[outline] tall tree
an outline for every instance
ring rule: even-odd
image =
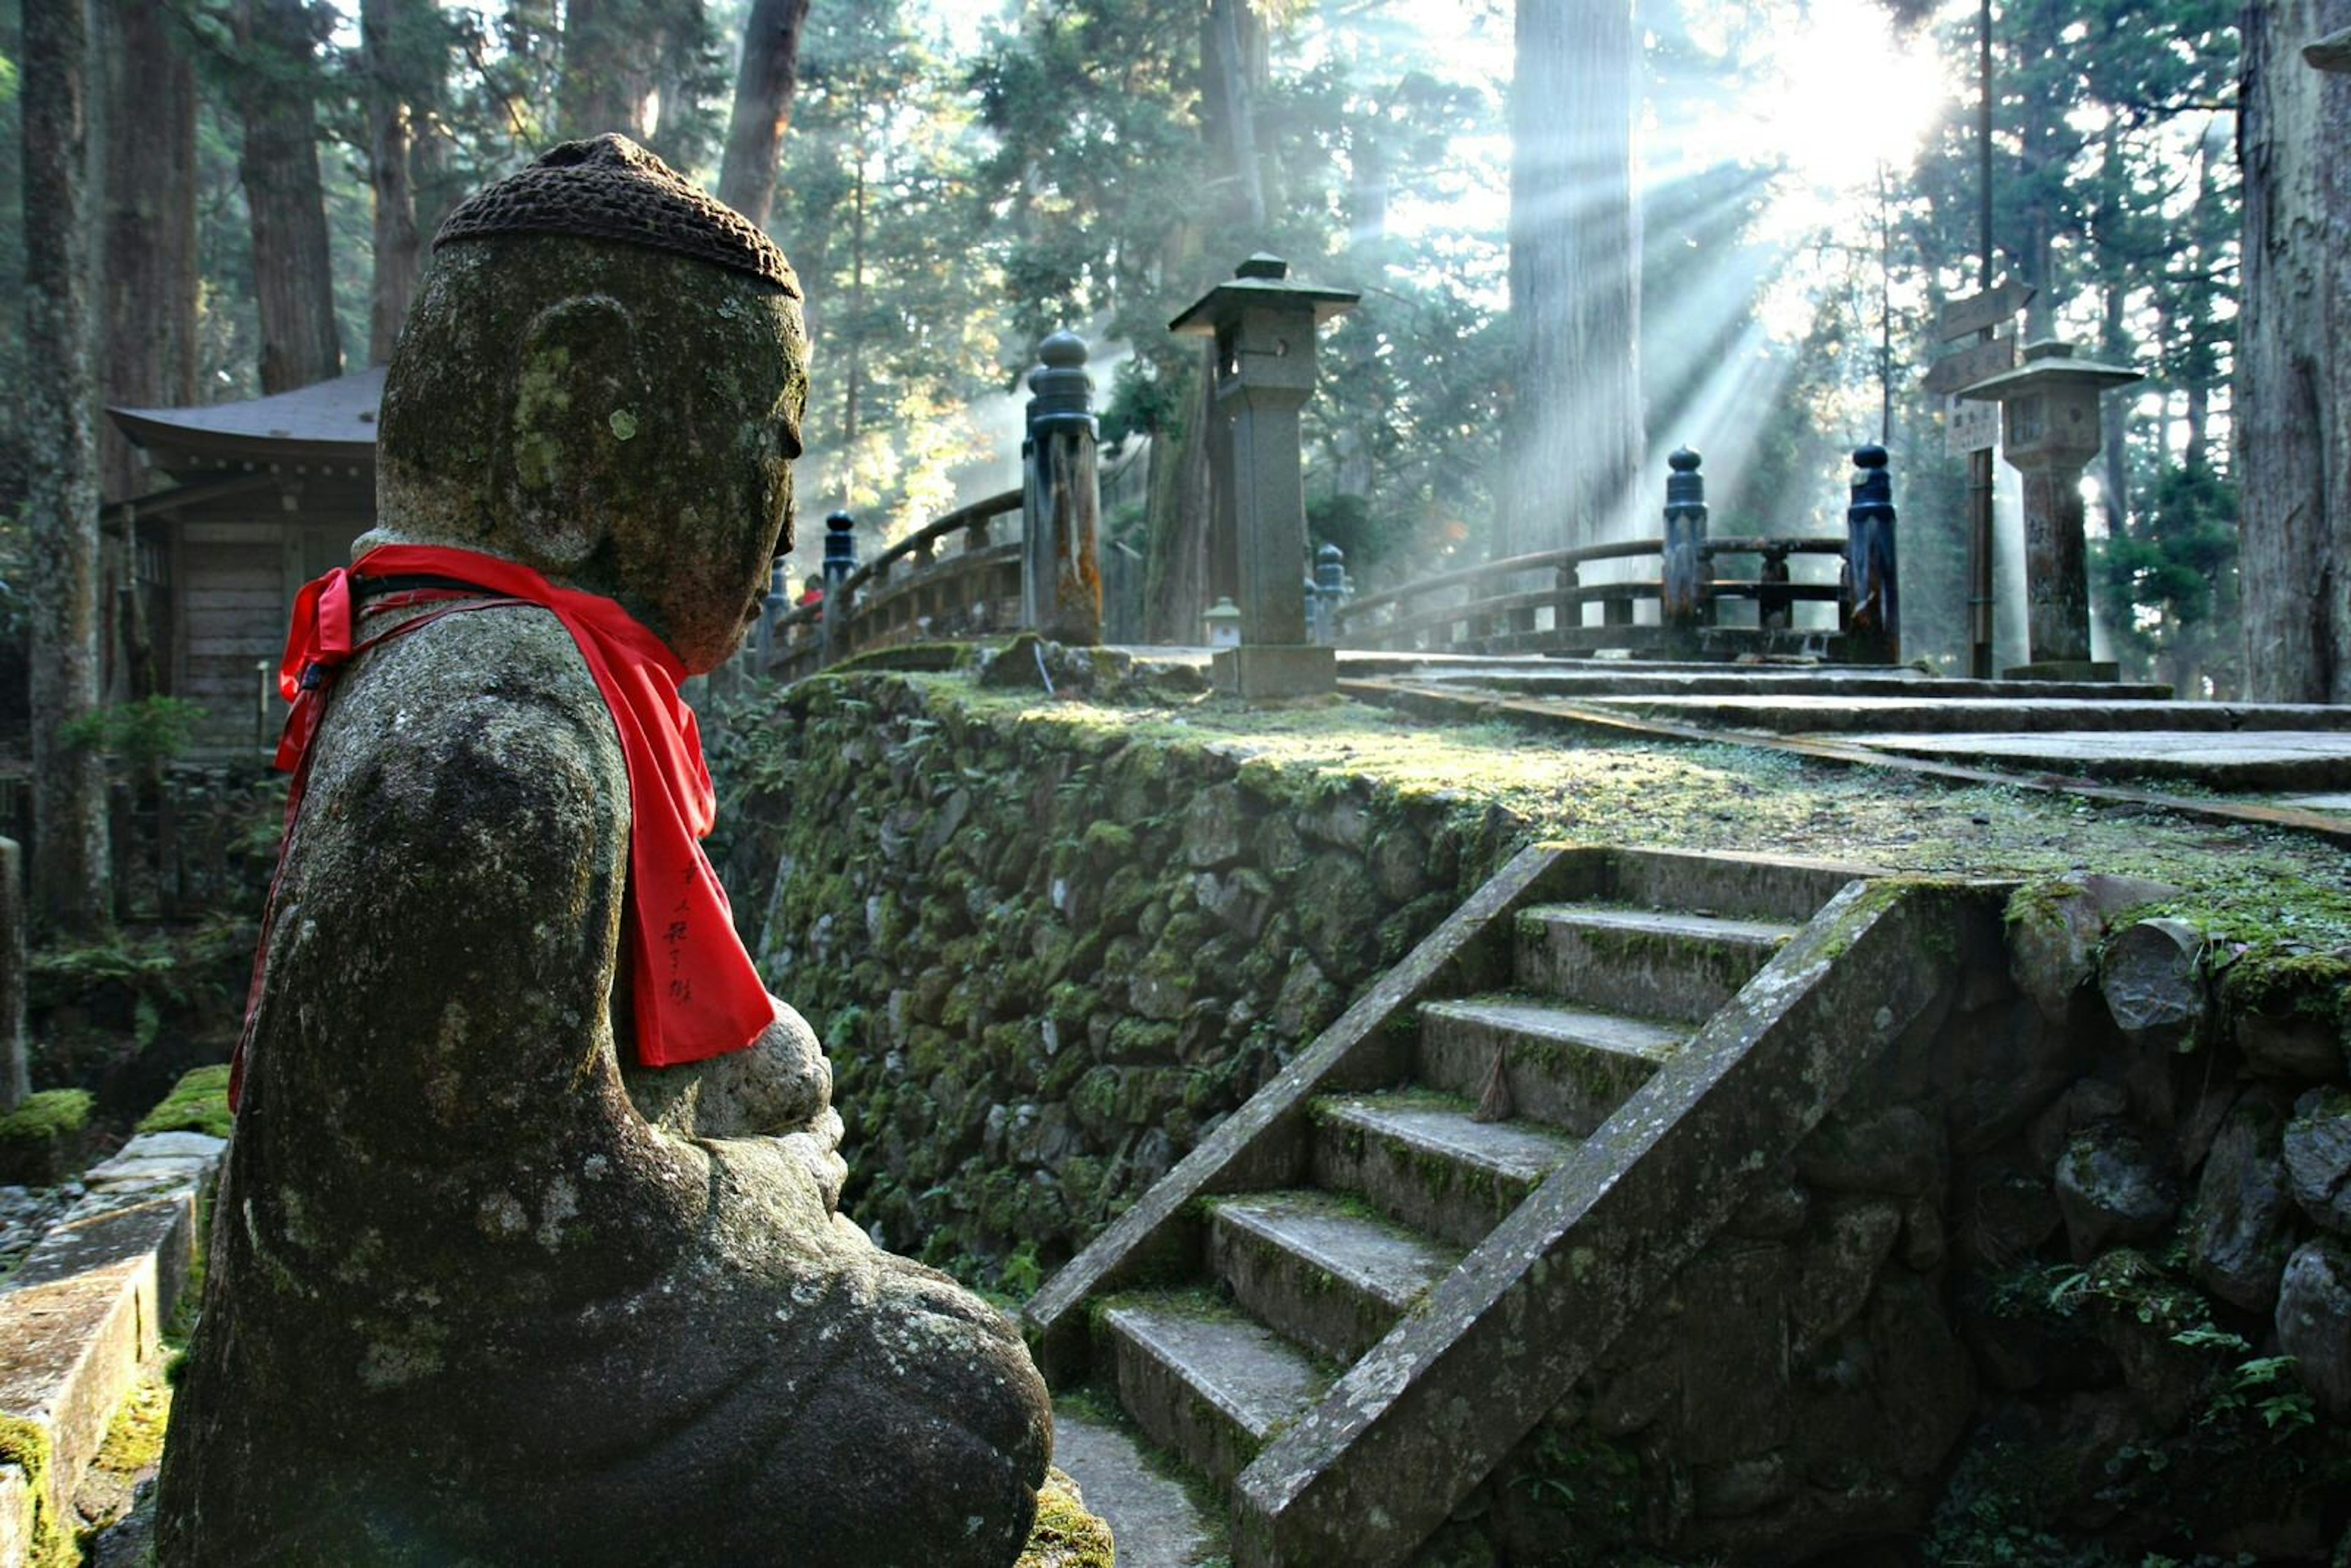
[[[422,256],[415,167],[424,151],[419,138],[420,121],[428,120],[440,97],[446,56],[439,25],[437,0],[361,0],[360,71],[367,135],[365,162],[373,201],[369,361],[387,362],[418,281]]]
[[[1514,371],[1506,429],[1500,549],[1505,554],[1602,539],[1632,496],[1646,444],[1638,355],[1640,221],[1631,182],[1640,41],[1630,0],[1594,0],[1569,6],[1552,0],[1519,0],[1510,115],[1512,139],[1510,280]]]
[[[2351,78],[2315,70],[2300,57],[2303,46],[2351,25],[2351,0],[2250,0],[2243,11],[2239,154],[2243,182],[2242,293],[2234,399],[2247,694],[2260,700],[2351,702],[2351,364],[2342,350],[2351,318]]]
[[[790,116],[802,36],[811,0],[753,0],[747,23],[742,57],[734,93],[718,189],[718,197],[764,228],[772,212],[780,150]]]
[[[233,17],[236,44],[251,68],[239,104],[245,139],[239,164],[250,220],[255,286],[261,331],[260,383],[265,394],[292,390],[341,373],[341,352],[334,304],[332,263],[318,153],[319,40],[321,17],[302,0],[235,0]]]
[[[802,32],[789,136],[785,143],[771,220],[810,294],[809,321],[821,388],[810,398],[802,494],[820,507],[845,507],[884,535],[944,511],[957,494],[952,471],[986,447],[966,405],[994,381],[998,356],[997,274],[988,247],[975,238],[987,229],[971,107],[961,71],[923,28],[921,8],[904,0],[816,0]]]
[[[23,7],[22,174],[26,220],[25,344],[27,361],[40,368],[23,389],[22,404],[29,435],[26,513],[34,562],[31,696],[36,841],[32,881],[37,907],[64,930],[85,935],[104,927],[110,915],[105,777],[101,755],[79,738],[99,698],[98,475],[84,189],[89,36],[83,0],[26,0]]]
[[[105,402],[137,406],[178,406],[193,403],[197,392],[195,337],[199,291],[196,244],[196,94],[194,74],[173,10],[162,0],[120,0],[99,9],[103,26],[106,92],[99,391]],[[145,477],[128,441],[108,423],[100,428],[104,491],[120,497],[145,487]]]

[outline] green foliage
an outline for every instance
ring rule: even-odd
[[[2039,287],[2049,326],[2093,357],[2146,370],[2147,381],[2107,400],[2106,450],[2092,471],[2105,504],[2092,504],[2093,606],[2133,674],[2170,678],[2188,695],[2231,695],[2235,668],[2232,521],[2224,412],[2238,290],[2239,184],[2230,151],[2238,7],[2222,0],[2171,0],[2157,11],[2123,0],[2021,0],[2001,10],[1993,57],[2001,110],[1994,147],[1992,235],[1997,270]],[[1904,283],[1924,288],[1924,306],[1897,323],[1896,468],[1903,517],[1907,643],[1946,661],[1962,649],[1963,465],[1937,451],[1938,404],[1917,390],[1917,371],[1947,350],[1928,331],[1934,309],[1978,287],[1978,152],[1973,95],[1959,94],[1933,131],[1907,188],[1896,193],[1895,266]],[[1928,36],[1946,60],[1974,60],[1976,12],[1944,10]]]
[[[2155,478],[2149,505],[2098,543],[2095,563],[2109,591],[2112,627],[2120,641],[2190,697],[2204,695],[2203,681],[2217,692],[2235,691],[2241,683],[2236,599],[2238,541],[2236,492],[2206,461],[2190,465],[2164,462]]]
[[[1547,1421],[1538,1428],[1522,1461],[1509,1477],[1508,1489],[1558,1517],[1557,1538],[1572,1543],[1560,1562],[1571,1568],[1625,1563],[1627,1550],[1632,1547],[1647,1490],[1653,1485],[1637,1453],[1613,1443],[1584,1427]]]
[[[247,972],[256,933],[249,919],[222,917],[141,937],[119,936],[91,945],[39,948],[29,955],[28,1003],[37,1014],[69,1006],[89,1008],[108,994],[128,998],[123,1006],[135,1017],[141,1002],[163,1015],[204,1013],[216,1019],[242,1003],[241,982]]]
[[[987,450],[987,436],[967,405],[999,382],[999,361],[1008,355],[1026,367],[1037,339],[1006,344],[994,304],[999,284],[973,102],[935,22],[908,0],[814,0],[801,37],[799,81],[778,184],[775,225],[810,297],[811,361],[822,379],[807,409],[800,492],[826,510],[846,507],[882,539],[899,537],[955,504],[956,471]]]
[[[59,738],[69,747],[99,748],[115,756],[133,772],[144,778],[158,775],[164,765],[183,753],[195,727],[204,715],[204,707],[189,700],[159,695],[95,709],[62,726]]]
[[[2288,1356],[2257,1355],[2245,1335],[2214,1319],[2211,1301],[2187,1277],[2184,1248],[2177,1244],[2159,1258],[2129,1248],[2108,1251],[2087,1266],[2030,1262],[1991,1281],[1985,1306],[1995,1316],[2025,1319],[2117,1349],[2135,1342],[2143,1367],[2158,1344],[2173,1353],[2158,1375],[2179,1384],[2187,1412],[2168,1431],[2129,1428],[2105,1437],[2059,1427],[2011,1430],[1996,1421],[1970,1438],[1928,1531],[1923,1559],[1929,1563],[2044,1563],[2055,1568],[2127,1568],[2137,1563],[2224,1568],[2232,1561],[2198,1553],[2197,1542],[2248,1519],[2284,1519],[2310,1511],[2351,1478],[2351,1440],[2322,1423]],[[2113,1531],[2087,1534],[2064,1522],[2085,1514],[2129,1521],[2122,1538],[2157,1547],[2144,1556],[2116,1545]]]

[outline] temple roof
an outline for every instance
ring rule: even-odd
[[[384,382],[384,368],[376,367],[289,392],[240,402],[193,408],[110,408],[108,412],[132,442],[150,450],[155,465],[172,472],[191,465],[214,468],[223,459],[372,462],[376,418]]]

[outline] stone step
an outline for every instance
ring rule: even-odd
[[[1925,734],[2048,732],[2052,731],[2235,733],[2252,731],[2351,731],[2351,708],[2337,705],[2252,705],[2227,703],[2053,699],[2038,695],[2018,698],[1954,697],[1916,695],[1822,695],[1786,692],[1763,694],[1604,695],[1594,697],[1595,706],[1680,722],[1795,734],[1829,734],[1900,731]]]
[[[1212,1503],[1203,1489],[1188,1488],[1113,1406],[1115,1401],[1090,1389],[1081,1397],[1061,1396],[1055,1400],[1052,1463],[1074,1479],[1089,1508],[1112,1526],[1117,1568],[1230,1568],[1230,1551],[1221,1498]]]
[[[1421,1003],[1416,1075],[1426,1087],[1479,1099],[1499,1054],[1515,1115],[1550,1124],[1579,1135],[1588,1135],[1652,1075],[1689,1037],[1687,1024],[1660,1022],[1569,1007],[1536,996],[1496,995]]]
[[[1228,1484],[1272,1435],[1296,1419],[1327,1389],[1333,1377],[1297,1346],[1230,1308],[1196,1295],[1158,1294],[1113,1298],[1097,1317],[1098,1355],[1113,1367],[1121,1405],[1152,1440],[1221,1486]]]
[[[1325,1188],[1357,1194],[1402,1223],[1465,1248],[1474,1246],[1574,1150],[1576,1138],[1526,1120],[1479,1124],[1468,1100],[1422,1090],[1397,1093],[1325,1097],[1313,1102],[1312,1164],[1316,1183]]]
[[[1699,1023],[1719,1010],[1794,932],[1792,925],[1713,915],[1588,904],[1552,904],[1522,910],[1516,920],[1516,983],[1519,988],[1604,1010]]]
[[[1638,909],[1682,911],[1793,926],[1802,925],[1852,880],[1888,874],[1882,868],[1793,857],[1737,852],[1621,849],[1612,854],[1604,895],[1562,894],[1563,899],[1590,899]]]
[[[1219,1199],[1213,1206],[1208,1238],[1210,1265],[1247,1311],[1288,1337],[1341,1364],[1353,1363],[1384,1336],[1398,1318],[1459,1262],[1462,1252],[1366,1212],[1360,1205],[1327,1192],[1284,1191]]]

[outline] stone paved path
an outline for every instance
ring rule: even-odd
[[[1124,1430],[1064,1406],[1056,1409],[1054,1462],[1076,1480],[1088,1508],[1111,1523],[1119,1568],[1203,1568],[1227,1561],[1224,1522],[1202,1508],[1184,1487],[1147,1462],[1141,1448]]]

